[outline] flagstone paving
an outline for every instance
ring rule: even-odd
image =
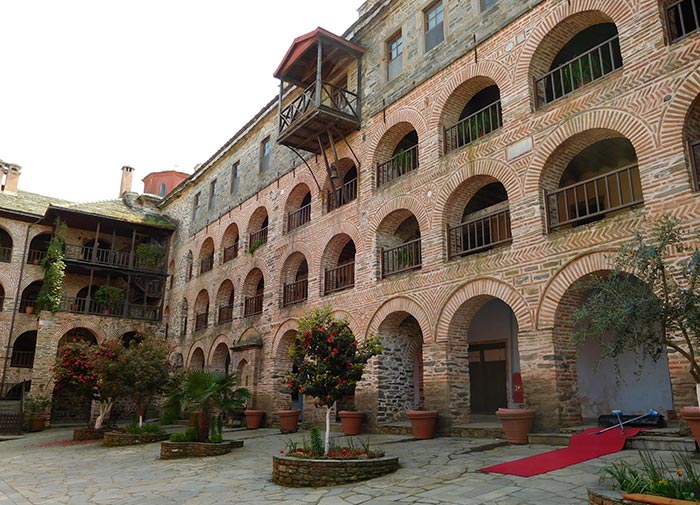
[[[378,435],[366,436],[373,447],[381,447],[389,455],[399,455],[401,467],[396,473],[369,481],[339,487],[307,489],[281,487],[271,482],[271,457],[283,450],[288,439],[301,440],[304,434],[282,435],[277,430],[235,431],[225,433],[226,439],[245,439],[245,445],[226,456],[164,461],[158,460],[159,444],[119,448],[104,448],[98,443],[63,445],[59,441],[69,439],[72,433],[70,429],[52,429],[15,440],[0,442],[0,505],[21,504],[210,504],[214,503],[311,505],[386,504],[393,503],[474,505],[479,504],[534,504],[545,505],[586,504],[586,487],[597,486],[599,469],[608,461],[623,459],[634,461],[638,459],[637,451],[625,451],[531,478],[477,473],[479,468],[544,452],[553,448],[545,445],[508,446],[497,440],[445,438],[423,441],[410,440],[401,436]]]

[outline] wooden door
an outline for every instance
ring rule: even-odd
[[[494,414],[498,408],[507,407],[507,376],[506,343],[501,341],[496,343],[474,344],[469,346],[470,394],[471,412],[479,414]]]

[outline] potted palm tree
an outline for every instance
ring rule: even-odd
[[[125,293],[123,289],[115,286],[101,285],[95,292],[94,298],[103,308],[103,314],[109,314],[113,310],[118,312],[125,299]]]

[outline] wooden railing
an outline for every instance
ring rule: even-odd
[[[567,225],[582,225],[602,218],[608,213],[643,203],[637,164],[624,167],[590,179],[561,188],[551,193],[545,192],[546,210],[549,231],[555,231]]]
[[[222,324],[233,320],[233,304],[226,305],[220,305],[218,312],[218,319],[217,323]]]
[[[308,279],[304,279],[288,284],[284,284],[283,289],[283,306],[301,302],[306,300],[308,297]]]
[[[597,80],[622,67],[622,61],[619,44],[619,36],[615,36],[585,52],[574,59],[557,67],[541,77],[535,79],[535,86],[536,108],[557,100],[567,95],[589,83]]]
[[[414,170],[418,168],[419,164],[418,157],[418,144],[406,150],[399,152],[390,159],[377,165],[377,188]]]
[[[140,304],[108,304],[100,303],[95,300],[82,297],[62,297],[59,307],[59,311],[105,316],[124,317],[143,320],[156,321],[161,319],[160,307]]]
[[[239,243],[238,238],[234,244],[224,248],[223,253],[223,263],[230,261],[238,256],[238,251]]]
[[[244,302],[244,317],[248,317],[259,314],[263,312],[263,300],[264,294],[261,294],[249,297],[245,297]]]
[[[346,289],[352,288],[354,286],[355,274],[355,262],[353,261],[325,271],[324,282],[324,294],[328,294]]]
[[[359,111],[357,94],[328,82],[321,82],[320,88],[316,89],[317,83],[315,82],[306,88],[286,107],[279,113],[279,132],[281,133],[292,125],[303,116],[309,110],[315,108],[323,108],[333,112],[345,114],[359,120],[358,113]]]
[[[208,255],[201,258],[200,262],[200,266],[199,273],[201,275],[212,270],[214,261],[213,254],[212,255]]]
[[[12,248],[10,247],[0,247],[0,262],[4,262],[9,263],[11,262],[11,258]]]
[[[382,278],[403,272],[420,268],[422,263],[421,252],[421,239],[419,238],[394,247],[387,249],[382,249],[381,256],[381,272]]]
[[[17,351],[13,350],[10,363],[10,367],[19,368],[32,368],[33,366],[35,355],[35,351]]]
[[[700,7],[697,0],[679,0],[668,7],[666,11],[669,29],[670,31],[669,35],[672,42],[680,39],[691,33],[697,31],[700,27]]]
[[[65,257],[67,260],[97,264],[136,269],[154,272],[165,272],[165,260],[155,261],[146,258],[139,260],[135,253],[128,251],[120,251],[94,247],[77,244],[66,244],[65,249]],[[30,253],[30,260],[34,259]]]
[[[34,264],[39,264],[42,259],[46,256],[46,250],[41,250],[29,249],[28,254],[27,263]]]
[[[195,325],[195,331],[205,330],[208,324],[208,312],[205,312],[203,313],[196,314]]]
[[[355,178],[345,183],[339,188],[327,193],[327,211],[329,212],[346,204],[356,199],[357,197],[357,179]]]
[[[468,220],[454,227],[448,227],[447,238],[448,259],[484,250],[500,244],[512,241],[509,209],[488,214],[484,216]]]
[[[699,140],[691,141],[689,144],[690,157],[690,161],[691,171],[693,175],[695,188],[697,190],[700,186],[700,138]]]
[[[267,243],[268,235],[268,226],[258,231],[254,232],[249,235],[249,239],[248,244],[249,249],[257,243],[258,246]]]
[[[462,147],[488,134],[502,126],[502,121],[501,102],[498,100],[461,120],[455,125],[445,129],[444,135],[445,153]]]
[[[291,231],[311,221],[311,205],[310,203],[294,211],[288,213],[287,218],[287,231]]]

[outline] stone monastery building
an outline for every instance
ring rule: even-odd
[[[498,407],[522,402],[537,410],[536,429],[553,430],[617,409],[635,413],[654,408],[668,414],[695,400],[685,361],[673,353],[646,365],[639,379],[624,365],[625,379],[618,384],[609,363],[594,371],[600,349],[585,344],[577,350],[572,337],[572,312],[583,302],[587,277],[611,269],[609,255],[652,220],[668,212],[681,220],[688,235],[700,225],[700,0],[369,0],[359,9],[359,19],[340,37],[320,28],[295,39],[274,74],[281,81],[279,98],[270,102],[191,176],[169,172],[150,180],[148,194],[130,193],[132,168],[124,167],[121,199],[80,205],[18,191],[19,166],[4,164],[0,201],[0,339],[4,394],[32,384],[30,393],[51,391],[50,370],[58,349],[68,338],[128,340],[137,330],[164,336],[173,346],[172,362],[187,368],[210,368],[239,374],[239,382],[254,392],[254,407],[268,411],[267,422],[275,422],[274,409],[291,407],[292,399],[280,381],[289,366],[288,350],[301,312],[326,304],[348,319],[358,337],[379,333],[385,351],[371,361],[353,400],[366,413],[370,429],[387,429],[405,420],[407,409],[420,406],[439,411],[439,430],[456,435],[478,415],[492,415]],[[68,225],[63,305],[59,313],[30,313],[43,278],[40,265],[57,217]],[[53,396],[53,422],[89,417],[89,405],[62,389]],[[105,285],[119,288],[120,296],[104,299]],[[307,398],[305,420],[317,415]],[[166,247],[165,257],[143,252]]]

